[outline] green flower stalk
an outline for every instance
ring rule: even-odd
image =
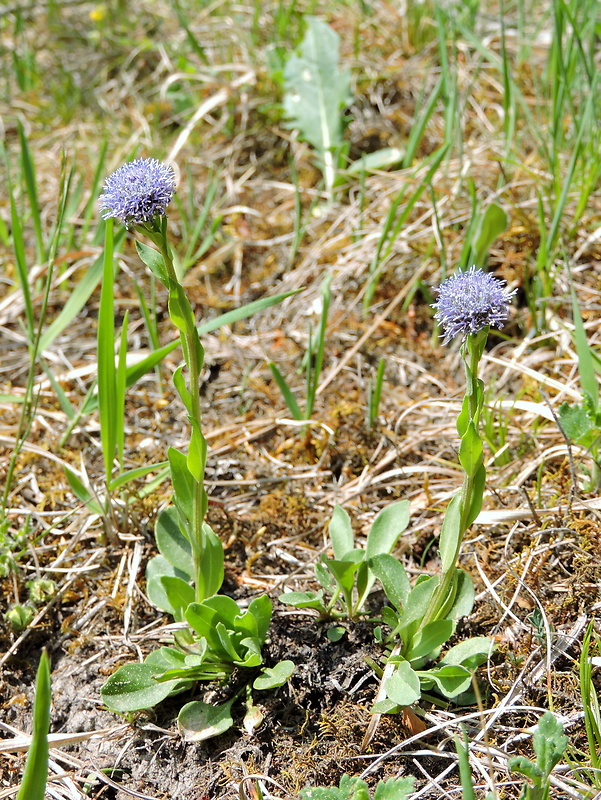
[[[201,426],[200,379],[204,358],[204,350],[197,332],[194,312],[176,272],[168,242],[166,209],[175,192],[175,176],[172,167],[155,159],[137,159],[122,166],[106,179],[103,193],[99,199],[104,219],[114,217],[126,227],[135,229],[150,239],[159,252],[137,241],[138,254],[168,291],[168,306],[171,320],[181,333],[182,349],[188,373],[187,385],[182,375],[183,365],[174,373],[174,384],[186,408],[192,431],[185,470],[180,460],[172,452],[169,457],[175,494],[174,499],[182,529],[191,547],[197,575],[201,574],[201,560],[206,547],[206,532],[203,524],[208,504],[204,483],[207,449]],[[204,599],[202,580],[196,580],[196,601]]]
[[[465,474],[462,488],[449,504],[443,522],[440,535],[441,575],[423,620],[422,625],[444,617],[454,602],[458,579],[457,563],[464,535],[481,510],[486,474],[483,458],[483,443],[478,432],[483,401],[483,383],[478,377],[478,369],[491,326],[501,328],[507,320],[509,306],[515,291],[508,291],[503,281],[473,266],[468,270],[450,278],[441,284],[437,303],[432,306],[436,309],[435,319],[442,325],[445,344],[460,334],[462,338],[461,351],[466,373],[466,393],[456,427],[460,436],[459,460]]]

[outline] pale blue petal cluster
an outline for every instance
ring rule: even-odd
[[[516,290],[510,291],[506,288],[506,282],[474,266],[467,271],[458,273],[444,281],[438,289],[438,301],[431,306],[436,309],[435,318],[443,329],[445,344],[460,334],[465,339],[468,335],[477,333],[488,326],[502,328],[508,318],[508,310]]]
[[[175,192],[175,175],[172,167],[154,158],[134,160],[125,164],[106,178],[103,192],[98,199],[103,218],[107,219],[113,217],[119,220],[127,227],[150,222],[158,216],[163,215]]]

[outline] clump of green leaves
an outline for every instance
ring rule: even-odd
[[[366,782],[359,778],[344,774],[340,780],[338,787],[307,787],[302,790],[299,796],[300,800],[371,800],[405,800],[413,789],[414,777],[392,778],[386,781],[379,781],[372,796],[369,791]]]
[[[111,676],[101,690],[102,699],[109,708],[121,714],[152,707],[168,697],[189,690],[196,681],[227,681],[235,669],[246,670],[255,690],[273,689],[284,684],[292,674],[294,663],[282,660],[273,668],[263,667],[262,650],[271,618],[272,604],[266,595],[253,599],[245,610],[229,597],[217,594],[223,582],[224,568],[223,545],[208,524],[203,522],[204,545],[203,558],[196,563],[193,556],[193,541],[185,534],[192,508],[191,487],[185,471],[186,456],[171,448],[168,452],[172,479],[180,489],[174,496],[175,506],[164,509],[156,521],[155,534],[159,554],[149,561],[146,572],[148,597],[153,604],[188,626],[174,633],[174,646],[164,646],[150,653],[143,663],[123,665]],[[186,739],[197,741],[220,734],[234,724],[229,711],[237,695],[216,707],[196,700],[180,710],[178,723]],[[246,706],[253,707],[248,693]]]
[[[459,643],[440,656],[443,646],[453,635],[458,619],[469,614],[473,608],[474,592],[472,581],[464,571],[457,569],[455,594],[451,605],[433,620],[425,622],[426,615],[439,583],[439,576],[420,576],[412,588],[402,564],[391,556],[382,555],[370,560],[370,567],[382,584],[391,605],[382,608],[382,620],[390,629],[386,635],[381,627],[376,629],[376,636],[387,646],[386,667],[382,672],[385,697],[377,701],[371,710],[377,713],[395,713],[419,700],[424,692],[434,691],[448,699],[456,698],[470,690],[473,672],[487,660],[491,641],[486,637],[475,637]]]
[[[550,778],[552,771],[562,757],[569,739],[563,733],[563,727],[551,712],[546,712],[540,720],[533,737],[533,746],[535,754],[535,760],[533,761],[523,756],[517,756],[509,759],[508,765],[511,772],[516,772],[526,777],[530,781],[524,784],[519,800],[548,800],[550,796]]]
[[[327,195],[331,196],[335,183],[337,170],[342,164],[343,157],[348,149],[348,144],[343,141],[344,122],[342,111],[351,102],[350,81],[350,72],[339,68],[339,35],[324,22],[315,16],[305,16],[307,29],[298,53],[289,57],[284,73],[285,96],[283,104],[289,127],[297,129],[301,137],[315,149],[318,166],[323,172]]]
[[[376,517],[367,536],[365,549],[356,547],[350,517],[340,505],[335,507],[329,527],[329,532],[334,558],[323,555],[315,566],[315,575],[322,588],[317,592],[288,592],[281,595],[280,601],[298,608],[311,608],[317,610],[322,618],[336,618],[347,617],[351,620],[364,613],[365,603],[377,577],[372,568],[372,562],[379,556],[390,554],[409,521],[409,501],[400,501],[383,509]],[[389,556],[396,563],[396,559]]]

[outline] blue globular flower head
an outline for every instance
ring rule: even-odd
[[[104,220],[113,217],[127,227],[148,223],[163,215],[175,192],[175,175],[171,166],[153,158],[130,160],[106,178],[103,192],[98,199]]]
[[[505,281],[473,266],[467,271],[458,273],[444,281],[438,289],[438,301],[431,306],[436,309],[435,318],[442,327],[444,335],[443,343],[447,343],[461,333],[463,340],[469,335],[476,334],[487,326],[499,328],[503,327],[508,318],[508,311],[512,298],[516,291],[508,291]]]

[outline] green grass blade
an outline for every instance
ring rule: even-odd
[[[81,241],[84,241],[92,221],[95,217],[97,212],[97,200],[99,193],[99,188],[102,177],[106,172],[105,165],[106,154],[108,146],[108,134],[103,139],[98,153],[95,157],[96,161],[96,168],[94,174],[87,204],[83,213],[84,224],[83,224],[79,235]]]
[[[257,313],[279,303],[302,290],[298,289],[254,301],[246,305],[223,314],[199,326],[197,330],[200,336],[224,326],[252,316]],[[136,364],[127,367],[126,374],[126,387],[130,388],[142,377],[150,371],[168,355],[180,345],[180,339],[178,338],[158,349]],[[60,443],[64,445],[73,429],[81,417],[94,411],[98,406],[98,395],[94,390],[96,386],[92,386],[88,392],[84,401],[74,420],[70,423],[68,431],[63,435]]]
[[[149,473],[158,470],[163,471],[169,464],[168,460],[154,464],[146,465],[122,472],[117,478],[110,482],[109,487],[110,491],[115,491],[125,485],[129,482],[144,477]]]
[[[596,377],[591,350],[589,346],[576,294],[572,283],[571,290],[574,327],[574,338],[578,360],[580,384],[584,395],[589,397],[596,413],[599,407],[599,388]]]
[[[17,125],[21,151],[21,164],[22,172],[29,201],[35,236],[37,261],[41,264],[45,259],[45,250],[37,190],[35,167],[25,132],[21,122],[18,118]]]
[[[562,190],[555,211],[553,219],[546,238],[546,245],[547,253],[550,253],[555,245],[571,185],[580,153],[583,134],[590,124],[589,118],[592,113],[593,108],[592,101],[592,96],[589,96],[579,129],[576,141],[573,146],[572,155],[568,169],[562,180]]]
[[[202,231],[207,221],[210,210],[213,208],[215,198],[219,184],[219,176],[215,175],[208,185],[203,206],[199,213],[195,209],[195,215],[197,219],[191,234],[182,260],[185,270],[209,248],[210,243],[201,242],[200,246],[195,253],[195,250]],[[213,239],[215,234],[214,224],[208,238]],[[219,217],[218,225],[221,221],[221,217]]]
[[[68,326],[82,309],[102,278],[104,265],[104,257],[102,253],[87,271],[78,285],[74,288],[60,314],[47,329],[41,337],[39,351],[42,352],[50,346],[54,341]],[[126,231],[123,227],[114,237],[114,248],[119,247],[125,236]]]
[[[311,374],[308,383],[308,389],[306,401],[305,419],[310,419],[313,411],[317,387],[322,369],[325,351],[325,339],[329,307],[331,298],[331,292],[330,287],[332,276],[327,275],[323,282],[321,293],[322,295],[322,310],[318,332],[317,345],[317,350],[315,356],[315,362],[311,370],[311,358],[309,353],[308,363]]]
[[[455,742],[455,746],[458,758],[460,776],[460,780],[462,788],[462,796],[463,800],[476,800],[476,796],[474,790],[471,769],[469,763],[468,753],[469,743],[465,731],[463,731],[464,742],[462,742],[458,736],[454,736]]]
[[[103,276],[98,319],[97,349],[98,369],[98,403],[102,448],[107,482],[111,480],[115,451],[119,437],[118,430],[119,422],[117,418],[117,373],[115,365],[114,334],[114,249],[112,220],[108,221],[106,228],[103,268]],[[121,415],[121,427],[124,419]]]
[[[47,779],[49,750],[48,743],[48,734],[50,719],[51,692],[49,659],[45,650],[41,657],[37,674],[33,718],[33,724],[32,737],[23,776],[16,800],[44,800]]]
[[[443,76],[437,82],[426,104],[417,121],[412,125],[403,162],[403,168],[407,168],[411,166],[417,150],[422,139],[426,127],[434,111],[443,87]]]
[[[6,168],[7,186],[10,205],[13,248],[19,281],[23,295],[29,345],[33,346],[35,335],[35,321],[28,276],[27,263],[21,218],[16,205],[6,152],[2,144],[2,152],[4,157]]]
[[[280,390],[288,408],[294,419],[299,421],[303,420],[303,415],[297,402],[285,379],[273,361],[268,363],[273,377]]]
[[[127,350],[127,338],[129,318],[129,311],[126,311],[122,326],[116,375],[116,395],[115,399],[116,437],[117,451],[119,459],[120,470],[123,471],[125,422],[125,406],[127,383],[127,366],[126,362]]]
[[[43,359],[38,358],[38,362],[46,375],[58,399],[62,410],[70,421],[76,417],[76,412],[72,404],[64,391]]]
[[[588,627],[583,640],[580,658],[580,690],[584,714],[584,718],[591,766],[595,771],[601,767],[601,717],[597,695],[592,679],[592,670],[590,658],[591,641],[594,631],[594,624],[592,620]]]

